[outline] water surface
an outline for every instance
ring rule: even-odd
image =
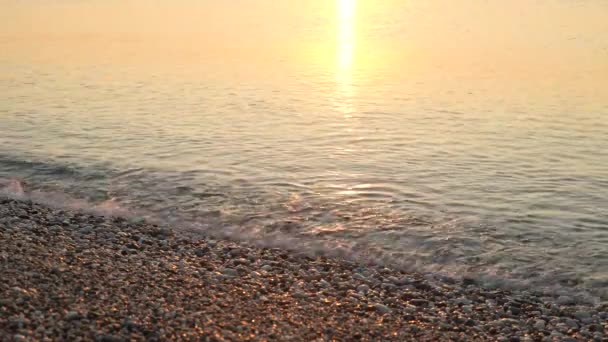
[[[57,202],[78,198],[92,205],[102,203],[207,231],[227,231],[256,241],[270,235],[297,249],[336,249],[420,270],[474,275],[542,287],[576,289],[607,299],[608,275],[608,7],[604,1],[469,2],[456,5],[448,1],[334,1],[278,2],[273,1],[191,2],[94,1],[81,2],[4,1],[0,20],[0,177],[24,179],[26,190],[42,192]]]

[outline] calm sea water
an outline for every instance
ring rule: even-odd
[[[86,205],[126,211],[208,232],[232,234],[247,239],[280,241],[292,248],[345,253],[424,271],[469,274],[500,282],[533,285],[555,292],[572,290],[608,299],[608,6],[605,1],[516,1],[509,3],[474,1],[456,5],[446,1],[309,1],[300,3],[267,1],[183,2],[136,2],[4,1],[0,42],[0,178],[21,178],[31,196],[57,203]]]

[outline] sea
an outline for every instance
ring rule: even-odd
[[[412,0],[321,0],[299,1],[243,0],[234,1],[2,0],[0,19],[0,189],[5,196],[20,196],[59,207],[141,218],[216,237],[225,237],[317,255],[332,255],[430,274],[475,278],[488,287],[525,288],[549,296],[570,295],[583,302],[608,302],[608,2],[601,0],[484,1]]]

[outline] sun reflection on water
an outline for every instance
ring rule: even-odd
[[[356,10],[357,0],[337,0],[336,18],[337,24],[336,53],[336,74],[338,107],[346,116],[350,116],[353,111],[351,100],[353,96],[352,71],[355,51],[355,26]]]
[[[352,68],[354,54],[355,40],[355,26],[356,0],[337,0],[337,67],[341,70],[348,70]]]

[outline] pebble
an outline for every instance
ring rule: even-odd
[[[391,283],[382,283],[380,287],[384,290],[391,291],[395,290],[397,287],[397,286]]]
[[[367,278],[364,276],[358,273],[355,273],[352,277],[353,279],[361,281],[367,281]]]
[[[608,316],[604,307],[571,306],[574,300],[560,297],[560,304],[524,291],[482,289],[471,281],[399,272],[385,267],[367,266],[339,259],[293,254],[277,248],[258,248],[226,240],[210,240],[200,237],[190,237],[167,228],[112,219],[57,211],[40,206],[0,200],[0,265],[14,265],[0,268],[0,318],[0,337],[16,340],[92,340],[114,342],[132,340],[367,340],[380,341],[439,340],[558,340],[579,339],[603,341]],[[23,217],[11,216],[11,205],[24,209]],[[90,233],[82,234],[82,227],[93,226]],[[41,213],[32,216],[31,207]],[[128,253],[118,255],[125,246]]]
[[[409,303],[415,306],[427,306],[429,305],[429,301],[424,299],[413,299],[409,301]]]
[[[301,299],[305,299],[308,298],[308,295],[302,292],[295,292],[291,295],[295,298]]]
[[[206,255],[209,251],[209,249],[207,248],[198,248],[194,250],[194,254],[199,257],[202,257]]]
[[[513,306],[511,306],[507,308],[507,311],[511,313],[513,315],[519,315],[521,313],[521,309],[519,307]]]
[[[413,284],[415,281],[415,279],[411,277],[404,276],[404,277],[399,278],[397,282],[394,284],[400,286]]]
[[[398,285],[399,280],[400,279],[394,276],[390,276],[386,278],[388,279],[387,280],[391,282],[396,285]]]
[[[565,322],[565,324],[569,326],[571,328],[578,328],[578,324],[572,319],[566,319]]]
[[[262,276],[259,272],[253,271],[250,273],[250,276],[253,278],[261,278]]]
[[[556,330],[561,333],[566,333],[570,328],[567,324],[563,323],[559,323],[555,325]]]
[[[126,340],[122,338],[117,336],[109,335],[97,335],[95,339],[96,342],[123,342]]]
[[[476,280],[474,278],[470,277],[464,277],[462,280],[462,284],[465,286],[474,285],[476,284]]]
[[[357,286],[357,291],[364,294],[368,292],[370,289],[370,287],[368,285],[364,284]]]
[[[557,304],[562,305],[574,305],[575,303],[574,299],[572,297],[566,296],[559,296],[556,301]]]
[[[377,304],[374,304],[374,308],[380,313],[383,314],[387,314],[391,312],[391,309],[385,305],[379,303],[375,303]]]
[[[221,273],[227,276],[232,277],[238,277],[238,273],[235,269],[227,268],[223,268],[221,271]]]
[[[464,298],[458,298],[454,300],[453,301],[454,304],[459,305],[468,305],[472,304],[472,301],[468,299],[463,297]]]
[[[546,322],[544,320],[540,319],[539,319],[534,322],[534,328],[538,330],[544,330],[546,326]]]
[[[69,321],[76,320],[80,318],[81,318],[81,314],[75,311],[71,311],[66,314],[65,319]]]

